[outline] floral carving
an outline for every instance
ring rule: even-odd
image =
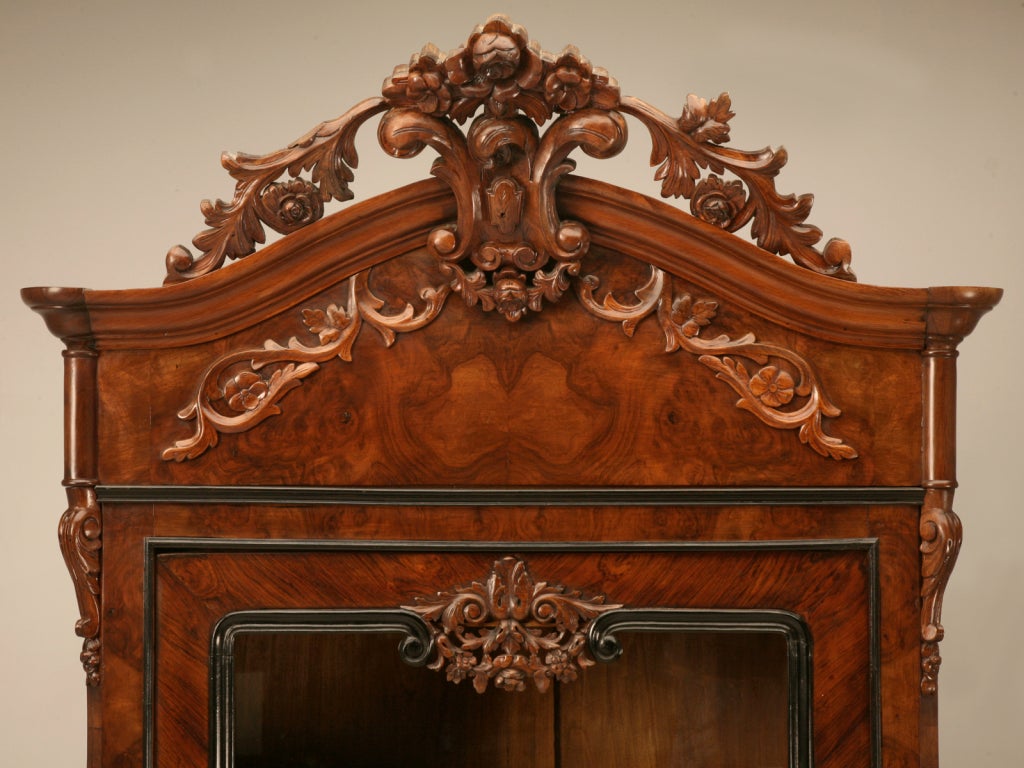
[[[448,112],[452,103],[452,93],[447,80],[443,64],[444,56],[435,46],[427,44],[419,55],[414,54],[408,68],[397,67],[391,78],[384,83],[383,96],[389,103],[410,105],[424,113],[442,115]]]
[[[306,179],[294,178],[286,182],[269,184],[261,193],[260,200],[263,207],[263,219],[278,232],[285,234],[295,231],[321,218],[323,214],[323,201],[317,188]]]
[[[687,134],[696,142],[703,143],[723,144],[729,141],[729,121],[736,115],[731,110],[731,100],[728,94],[722,94],[719,98],[708,101],[693,94],[689,94],[680,117],[677,122],[680,130]]]
[[[794,380],[789,373],[774,366],[764,366],[749,381],[748,385],[750,392],[768,407],[776,408],[790,402],[794,395]]]
[[[507,557],[495,563],[487,580],[440,592],[429,598],[416,598],[415,604],[404,607],[419,614],[429,627],[437,649],[437,657],[429,666],[436,670],[446,669],[447,680],[457,683],[471,679],[476,692],[483,693],[490,684],[507,691],[523,691],[530,681],[541,691],[546,691],[554,680],[565,683],[575,680],[581,670],[594,664],[588,653],[586,635],[589,622],[600,613],[622,606],[606,603],[603,596],[589,597],[560,585],[534,580],[523,560]]]
[[[567,112],[588,106],[592,84],[592,68],[590,63],[575,47],[569,46],[554,63],[544,82],[544,91],[545,99],[552,108]]]
[[[493,291],[493,298],[496,310],[508,319],[512,321],[520,319],[527,309],[530,299],[525,283],[525,279],[522,274],[513,270],[506,270],[496,276]]]
[[[733,225],[739,221],[746,201],[746,196],[742,183],[738,181],[725,182],[717,175],[710,175],[696,186],[691,202],[691,211],[694,216],[708,223],[728,231],[733,231],[737,228]]]
[[[345,283],[345,301],[341,306],[332,304],[325,309],[305,309],[302,313],[305,326],[320,342],[316,345],[305,345],[293,336],[285,346],[268,340],[262,348],[244,350],[229,354],[216,361],[206,370],[191,403],[178,414],[179,419],[197,422],[193,434],[169,447],[162,453],[163,459],[180,461],[195,458],[218,443],[220,434],[245,432],[269,417],[281,413],[277,403],[303,379],[319,369],[319,364],[336,357],[348,362],[352,360],[352,348],[364,322],[374,327],[390,347],[398,333],[415,330],[431,322],[440,312],[450,290],[447,285],[423,289],[421,297],[427,305],[419,312],[409,303],[398,314],[382,314],[383,301],[369,289],[367,270],[350,278]],[[219,402],[226,402],[229,413],[218,407]]]
[[[234,377],[225,385],[224,396],[232,410],[242,412],[255,410],[269,392],[268,383],[258,374],[252,371],[242,371]]]
[[[637,302],[625,304],[615,299],[609,291],[600,302],[594,295],[601,283],[595,275],[588,275],[575,282],[580,301],[589,312],[603,319],[621,323],[627,336],[632,336],[638,322],[656,312],[665,337],[667,353],[682,350],[698,356],[699,361],[712,370],[740,396],[736,406],[750,412],[770,427],[778,429],[796,429],[800,440],[820,454],[837,460],[855,458],[858,454],[853,447],[824,432],[823,417],[839,417],[841,412],[826,396],[816,373],[808,361],[792,350],[777,345],[757,341],[751,333],[734,340],[725,334],[707,340],[699,335],[715,319],[719,302],[708,298],[694,299],[690,294],[674,292],[672,279],[651,265],[649,280],[634,292]],[[748,371],[743,359],[754,362],[762,366],[752,375]],[[797,397],[800,403],[784,410]]]
[[[663,195],[689,198],[693,215],[733,233],[751,222],[751,235],[761,248],[780,255],[790,254],[798,264],[818,272],[853,281],[848,243],[834,238],[818,251],[821,230],[806,223],[814,199],[809,195],[782,195],[773,181],[788,159],[784,150],[743,151],[726,147],[734,114],[728,93],[708,100],[690,94],[676,119],[637,99],[621,95],[617,82],[604,69],[594,66],[572,45],[556,56],[540,49],[521,26],[498,14],[474,29],[464,45],[446,54],[429,44],[385,80],[381,98],[365,100],[337,119],[323,123],[285,149],[262,156],[225,154],[221,162],[237,182],[233,201],[202,202],[201,207],[208,228],[192,240],[203,253],[197,258],[181,245],[167,252],[168,283],[191,279],[219,268],[225,260],[246,256],[265,240],[263,224],[287,234],[320,218],[326,201],[351,199],[349,186],[357,160],[353,138],[361,125],[374,114],[387,113],[379,132],[383,148],[396,156],[409,157],[430,145],[442,155],[433,172],[452,186],[459,204],[459,221],[433,232],[427,244],[448,265],[455,290],[491,278],[472,276],[462,260],[489,240],[507,245],[514,235],[487,230],[480,192],[498,178],[514,179],[525,193],[524,212],[533,235],[518,232],[543,257],[564,261],[580,259],[589,243],[580,223],[560,222],[555,214],[554,190],[559,179],[574,167],[568,153],[578,147],[597,157],[610,157],[625,145],[625,113],[644,123],[652,138],[652,160]],[[562,262],[546,273],[550,284],[564,281],[574,268]],[[560,115],[538,145],[536,127]],[[540,288],[537,270],[524,270],[522,279]],[[467,136],[456,125],[475,117]],[[727,172],[736,178],[725,183],[719,176]],[[481,143],[481,134],[488,134],[493,144]],[[480,121],[492,121],[486,130],[477,128]],[[485,310],[494,304],[477,299]]]

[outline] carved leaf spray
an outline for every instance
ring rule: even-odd
[[[475,29],[465,45],[446,56],[430,44],[384,82],[382,97],[365,101],[332,122],[325,122],[286,149],[263,156],[225,155],[222,162],[237,182],[234,200],[201,205],[209,227],[192,241],[204,253],[196,259],[181,245],[167,253],[168,283],[191,279],[218,269],[226,259],[247,256],[265,239],[264,224],[286,234],[321,218],[325,201],[350,199],[356,130],[371,116],[384,112],[377,131],[381,147],[396,157],[411,157],[429,146],[439,154],[431,172],[450,186],[457,202],[457,221],[432,230],[426,244],[447,282],[422,289],[422,310],[407,302],[399,314],[380,313],[385,303],[370,290],[370,269],[348,279],[342,304],[302,310],[304,325],[320,342],[310,346],[293,337],[285,346],[268,339],[263,348],[238,351],[218,359],[206,370],[194,399],[178,416],[196,422],[194,433],[163,452],[164,459],[192,459],[217,443],[219,434],[246,431],[279,412],[278,401],[323,363],[337,356],[347,362],[365,320],[391,345],[397,333],[421,329],[439,315],[452,291],[467,303],[517,321],[574,288],[584,308],[602,319],[619,322],[629,337],[642,319],[656,312],[665,336],[667,353],[682,349],[696,356],[741,396],[737,404],[773,428],[798,430],[799,439],[821,454],[836,459],[856,457],[855,449],[823,431],[822,418],[839,416],[810,364],[794,351],[752,337],[704,339],[698,334],[715,319],[718,301],[674,291],[673,280],[652,265],[649,281],[634,292],[636,303],[625,305],[609,294],[596,299],[597,277],[580,274],[590,235],[582,223],[560,219],[556,206],[556,184],[576,166],[569,154],[577,148],[599,159],[615,155],[626,145],[626,113],[649,128],[662,195],[688,198],[695,217],[733,233],[748,223],[759,246],[821,274],[852,280],[849,245],[834,239],[819,253],[820,230],[805,223],[813,197],[778,194],[773,180],[786,161],[785,150],[749,152],[724,147],[733,115],[727,94],[709,102],[690,95],[678,120],[638,100],[621,96],[616,81],[570,46],[556,57],[531,42],[523,28],[498,15]],[[477,114],[467,132],[456,126]],[[537,126],[554,119],[542,136]]]

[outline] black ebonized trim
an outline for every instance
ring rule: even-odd
[[[702,632],[781,633],[786,640],[788,661],[788,704],[789,768],[810,768],[813,753],[812,708],[813,683],[812,678],[812,641],[810,629],[799,615],[785,610],[651,609],[620,609],[602,613],[591,622],[588,632],[588,642],[591,653],[597,661],[610,662],[620,657],[623,651],[615,635],[625,632]]]
[[[99,485],[95,491],[101,503],[246,504],[260,504],[284,506],[336,505],[415,506],[619,506],[824,505],[866,504],[870,505],[919,504],[923,502],[924,490],[918,487],[768,487],[733,488],[661,487],[583,487],[435,488],[260,486],[173,486]]]
[[[864,551],[869,571],[869,658],[872,693],[871,729],[872,751],[871,768],[881,766],[880,678],[881,656],[878,540],[873,538],[695,542],[691,541],[587,541],[567,542],[358,540],[226,539],[171,537],[146,538],[143,606],[145,621],[143,643],[144,673],[144,767],[154,768],[154,696],[156,609],[156,585],[155,572],[157,556],[165,554],[214,552],[345,552],[368,551],[393,552],[492,552],[496,553],[561,552],[645,552],[780,551]],[[211,742],[211,760],[215,758],[214,746]]]

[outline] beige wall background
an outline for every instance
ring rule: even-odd
[[[1012,489],[1022,473],[1020,328],[1024,277],[1019,237],[1024,128],[1024,3],[1014,0],[734,1],[730,3],[523,1],[502,6],[455,0],[440,3],[250,2],[110,0],[89,3],[1,0],[0,10],[0,125],[7,180],[0,188],[3,252],[0,466],[5,494],[0,541],[1,762],[13,766],[82,765],[85,746],[84,683],[73,626],[78,613],[54,534],[66,501],[61,487],[61,346],[20,302],[16,289],[31,284],[111,288],[150,286],[162,281],[165,251],[203,228],[197,202],[204,197],[231,197],[233,184],[217,161],[223,148],[262,153],[278,148],[378,90],[382,79],[427,41],[452,49],[492,12],[507,12],[549,51],[571,42],[617,77],[624,91],[677,114],[688,91],[709,97],[729,89],[735,109],[731,145],[749,149],[785,143],[792,159],[777,183],[782,191],[817,194],[812,223],[854,245],[854,265],[862,282],[910,286],[964,284],[1003,286],[1008,296],[962,347],[960,389],[960,482],[957,505],[966,527],[965,547],[947,594],[941,682],[942,758],[946,767],[1024,765],[1024,668],[1020,554],[1024,525]],[[426,175],[427,161],[397,161],[383,156],[365,129],[354,190],[359,199]],[[646,133],[634,125],[630,152],[616,160],[580,163],[582,171],[655,195]]]

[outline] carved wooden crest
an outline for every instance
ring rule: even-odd
[[[750,223],[752,237],[767,252],[792,255],[795,262],[816,272],[850,280],[850,250],[845,241],[833,239],[819,252],[820,229],[805,223],[813,201],[812,195],[781,195],[773,180],[788,159],[784,150],[745,151],[726,147],[733,110],[727,93],[710,101],[690,95],[676,119],[637,99],[621,95],[616,80],[570,45],[557,55],[542,51],[522,27],[496,15],[474,30],[464,45],[446,55],[430,44],[385,80],[381,96],[362,102],[337,119],[323,123],[286,148],[263,156],[224,154],[222,164],[237,181],[234,200],[201,203],[208,228],[192,239],[200,257],[177,245],[167,255],[168,283],[191,279],[219,268],[226,259],[247,256],[265,239],[264,225],[282,233],[291,233],[322,217],[325,202],[352,198],[349,187],[357,161],[353,138],[370,117],[384,112],[377,132],[381,147],[396,157],[411,157],[429,146],[440,155],[431,172],[450,186],[458,203],[458,220],[431,231],[426,245],[444,266],[452,288],[467,301],[515,320],[564,294],[590,244],[587,229],[581,222],[561,220],[556,209],[556,185],[575,165],[569,154],[577,148],[599,159],[613,156],[627,144],[625,115],[632,115],[649,130],[662,195],[690,199],[692,215],[732,233]],[[467,131],[458,127],[472,118]]]
[[[587,632],[590,622],[603,612],[622,607],[616,604],[606,604],[603,596],[588,598],[561,585],[535,580],[522,560],[507,556],[495,563],[487,580],[443,591],[430,598],[417,598],[415,604],[404,607],[419,614],[429,627],[437,650],[437,657],[428,667],[437,670],[446,669],[447,680],[457,683],[470,679],[476,691],[482,694],[490,684],[507,691],[523,691],[530,681],[541,691],[546,691],[554,680],[565,683],[574,681],[582,669],[595,664],[587,649]]]

